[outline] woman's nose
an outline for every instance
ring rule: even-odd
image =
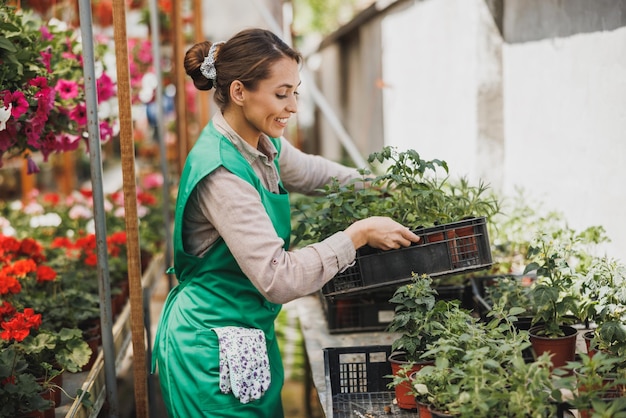
[[[289,101],[287,105],[286,110],[292,113],[296,113],[298,107],[296,95],[291,95]]]

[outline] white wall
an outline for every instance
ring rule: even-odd
[[[391,13],[383,19],[383,79],[388,86],[384,94],[385,144],[415,149],[425,158],[439,158],[447,161],[453,175],[468,175],[471,179],[482,178],[504,194],[512,195],[516,187],[521,187],[535,201],[543,202],[545,211],[554,210],[562,212],[573,228],[580,229],[593,225],[603,225],[612,241],[606,248],[607,254],[626,260],[626,93],[626,28],[518,43],[499,45],[502,57],[500,74],[493,71],[493,62],[486,57],[485,35],[492,34],[493,28],[485,28],[486,3],[481,0],[424,0],[399,13]],[[486,77],[501,85],[502,145],[482,141],[477,112],[482,86],[489,83]],[[490,155],[486,147],[501,148]]]
[[[607,249],[610,255],[626,260],[626,27],[612,31],[591,33],[540,41],[506,45],[504,49],[504,96],[506,149],[505,182],[509,191],[517,184],[546,202],[546,206],[562,210],[575,229],[595,225],[604,225],[612,242]]]
[[[446,160],[452,170],[460,175],[469,174],[474,170],[474,153],[477,138],[476,119],[476,11],[475,0],[441,0],[417,2],[413,7],[385,17],[382,24],[383,79],[386,85],[383,96],[385,143],[402,149],[415,148],[424,159],[438,158]]]

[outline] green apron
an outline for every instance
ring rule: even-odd
[[[285,241],[285,249],[289,246],[290,228],[290,209],[288,195],[280,184],[281,194],[275,194],[266,190],[250,165],[229,140],[218,132],[211,121],[203,131],[188,157],[181,177],[175,213],[174,242],[174,268],[179,284],[171,290],[163,308],[157,332],[153,356],[153,373],[158,363],[162,395],[170,417],[192,418],[204,416],[217,417],[261,417],[272,418],[283,417],[281,394],[284,377],[283,367],[274,329],[274,321],[282,306],[268,302],[243,273],[221,237],[202,258],[185,253],[182,241],[182,221],[187,200],[199,181],[219,167],[223,166],[255,187],[278,235]],[[271,385],[261,398],[243,405],[232,393],[224,394],[219,390],[219,348],[217,336],[211,328],[233,326],[264,330],[271,371]],[[280,140],[272,140],[280,154]],[[278,157],[275,161],[278,170]]]

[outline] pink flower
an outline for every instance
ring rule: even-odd
[[[87,114],[86,107],[84,103],[79,103],[70,111],[69,115],[70,119],[76,122],[80,126],[85,126],[87,123]]]
[[[27,101],[23,92],[18,90],[12,93],[6,89],[2,94],[2,98],[5,108],[8,104],[12,104],[12,108],[11,113],[14,118],[17,119],[25,113],[26,113],[29,107],[29,103]]]
[[[163,178],[162,174],[158,173],[150,173],[143,178],[142,183],[143,188],[147,189],[151,189],[155,188],[160,187],[163,185]]]
[[[52,73],[51,64],[52,54],[49,52],[45,51],[41,51],[40,53],[42,61],[49,74],[50,73]]]
[[[113,134],[113,129],[109,122],[105,121],[101,121],[99,126],[100,132],[101,141],[107,141],[112,138]]]
[[[147,40],[143,42],[142,43],[138,49],[137,53],[137,57],[139,61],[145,64],[151,64],[153,60],[152,57],[151,42]]]
[[[0,152],[4,153],[12,147],[17,144],[17,132],[16,128],[15,123],[10,123],[10,122],[6,124],[6,129],[0,131]]]
[[[64,100],[72,99],[78,96],[79,90],[78,85],[75,81],[62,79],[57,82],[55,89],[57,93],[58,91],[59,96]]]
[[[76,150],[80,143],[80,137],[77,135],[73,135],[65,133],[60,135],[57,139],[60,144],[60,151],[67,151]]]
[[[37,106],[38,104],[37,113],[38,115],[45,116],[46,121],[48,116],[48,115],[54,106],[54,102],[56,94],[55,90],[49,87],[45,86],[39,92],[35,93],[34,98],[37,99]]]
[[[53,39],[53,35],[50,32],[47,26],[41,26],[40,29],[40,31],[44,40],[49,41]]]
[[[28,84],[29,86],[38,87],[41,89],[49,87],[48,86],[48,81],[46,77],[39,76],[32,79],[28,80]]]
[[[97,81],[97,88],[98,104],[109,99],[114,96],[115,92],[113,83],[110,77],[104,72]]]

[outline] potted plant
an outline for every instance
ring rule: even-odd
[[[587,342],[589,355],[593,355],[596,350],[600,350],[617,357],[626,358],[626,266],[617,260],[606,257],[594,257],[586,273],[576,285],[576,289],[580,292],[583,301],[581,310],[585,318],[591,323],[595,324],[595,328],[583,334]]]
[[[26,371],[27,363],[24,359],[22,354],[15,346],[10,343],[7,345],[5,340],[0,342],[0,387],[0,416],[5,417],[16,417],[34,411],[42,411],[51,407],[52,403],[42,396],[43,388],[34,375]]]
[[[437,356],[429,350],[432,344],[450,334],[461,334],[466,327],[475,321],[468,312],[460,308],[458,301],[436,300],[437,291],[431,287],[432,279],[425,275],[420,276],[414,275],[412,283],[399,287],[396,291],[390,302],[397,305],[395,309],[394,315],[386,331],[400,333],[399,337],[392,343],[392,353],[389,359],[395,376],[391,384],[395,390],[399,406],[404,409],[413,409],[417,407],[414,396],[410,394],[410,375],[428,364],[432,364]]]
[[[454,332],[447,333],[431,345],[428,354],[436,357],[435,363],[425,367],[411,376],[413,391],[418,402],[427,404],[432,416],[489,416],[490,411],[497,411],[499,416],[516,417],[543,417],[555,409],[554,403],[550,402],[553,389],[550,380],[549,360],[546,354],[534,362],[526,362],[522,355],[523,350],[529,343],[527,333],[518,331],[513,325],[515,314],[524,311],[516,307],[505,313],[500,307],[496,307],[492,313],[493,319],[489,323],[481,322],[467,322],[467,325]]]
[[[401,336],[392,343],[392,353],[389,358],[392,368],[394,379],[391,384],[394,388],[399,407],[403,409],[416,409],[414,397],[410,393],[408,378],[410,374],[418,370],[425,365],[432,362],[432,359],[421,359],[422,354],[426,352],[429,343],[435,340],[443,330],[438,322],[434,321],[436,300],[436,291],[431,287],[432,281],[431,277],[414,275],[412,283],[399,287],[389,302],[396,305],[393,317],[387,328],[388,332],[399,332]],[[442,309],[441,303],[437,309]]]
[[[579,237],[549,234],[539,234],[528,249],[528,257],[530,262],[524,271],[524,275],[536,270],[537,279],[531,290],[530,294],[536,309],[529,332],[534,351],[538,356],[545,352],[551,352],[554,367],[560,367],[575,359],[577,330],[571,325],[578,321],[580,298],[572,293],[572,288],[580,273],[574,268],[575,254],[574,249]]]
[[[362,177],[345,186],[334,180],[319,191],[321,196],[311,199],[301,198],[294,200],[294,245],[323,239],[345,228],[355,221],[371,216],[388,216],[413,229],[422,238],[419,244],[396,250],[382,251],[366,246],[357,250],[357,262],[354,267],[339,274],[321,290],[325,296],[359,292],[391,284],[400,285],[408,282],[412,273],[435,275],[447,275],[485,268],[491,265],[487,232],[486,219],[498,210],[497,201],[486,193],[486,186],[473,187],[465,180],[460,187],[452,187],[446,178],[442,180],[438,179],[438,171],[444,170],[447,174],[447,164],[439,160],[424,161],[415,150],[399,152],[395,148],[387,147],[380,152],[371,154],[369,158],[370,164],[375,162],[383,167],[385,173],[375,176],[365,169],[361,170]],[[470,213],[469,210],[483,211]]]
[[[604,352],[599,352],[591,356],[585,353],[580,353],[580,359],[569,363],[560,370],[556,371],[555,385],[573,394],[568,401],[572,408],[576,409],[582,418],[599,417],[613,417],[626,416],[626,365],[623,358],[614,357]]]

